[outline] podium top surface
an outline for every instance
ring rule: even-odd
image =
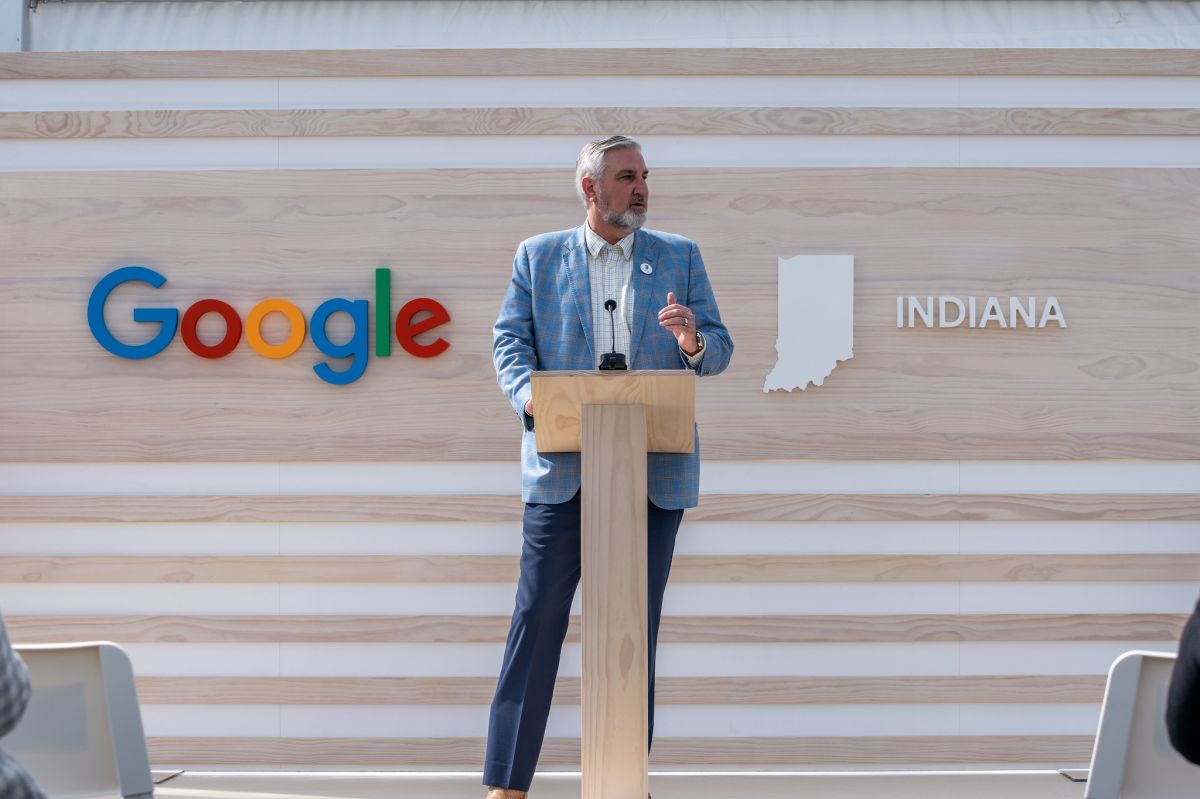
[[[642,405],[646,407],[647,449],[652,452],[691,453],[694,449],[695,388],[696,375],[689,370],[605,371],[540,371],[532,373],[531,379],[537,448],[539,452],[576,452],[581,450],[583,405]]]

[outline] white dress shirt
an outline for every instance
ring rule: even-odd
[[[632,311],[635,299],[635,290],[631,284],[633,251],[635,234],[631,233],[614,244],[610,244],[591,229],[590,225],[585,223],[585,238],[587,250],[594,339],[597,354],[612,351],[622,353],[628,359],[631,339]],[[691,356],[680,350],[690,367],[695,368],[702,361],[704,349],[702,336],[699,351]],[[608,299],[614,300],[618,305],[611,315],[604,307]]]

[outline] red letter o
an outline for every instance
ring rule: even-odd
[[[242,322],[236,311],[228,303],[214,299],[203,299],[190,306],[183,316],[180,332],[183,341],[189,350],[202,357],[212,359],[224,357],[233,351],[239,342],[242,334]],[[204,344],[197,335],[197,326],[201,318],[208,313],[216,313],[224,319],[227,331],[221,341],[211,346]]]

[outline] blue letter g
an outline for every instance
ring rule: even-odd
[[[160,322],[161,328],[151,341],[138,345],[127,345],[116,339],[106,326],[104,319],[104,307],[109,296],[120,284],[133,281],[146,283],[157,289],[166,281],[162,275],[148,268],[140,266],[129,266],[116,269],[101,279],[90,295],[87,312],[89,326],[93,335],[101,346],[113,354],[130,359],[141,359],[151,357],[162,351],[174,337],[177,328],[179,315],[176,308],[136,308],[133,312],[133,321],[141,323]]]

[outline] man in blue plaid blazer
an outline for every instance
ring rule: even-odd
[[[580,454],[537,452],[529,382],[532,370],[596,370],[603,353],[614,350],[625,355],[630,369],[690,369],[702,376],[721,373],[728,365],[734,347],[720,316],[697,244],[681,236],[642,229],[648,208],[648,175],[638,142],[620,135],[588,142],[577,161],[576,189],[587,210],[587,222],[578,228],[532,237],[518,247],[511,281],[494,328],[493,354],[499,384],[523,424],[522,453],[523,545],[516,603],[490,719],[484,779],[489,799],[524,799],[533,776],[544,737],[560,654],[580,573]],[[682,511],[698,502],[699,438],[691,454],[651,453],[648,458],[649,723],[653,736],[655,652],[664,592]]]

